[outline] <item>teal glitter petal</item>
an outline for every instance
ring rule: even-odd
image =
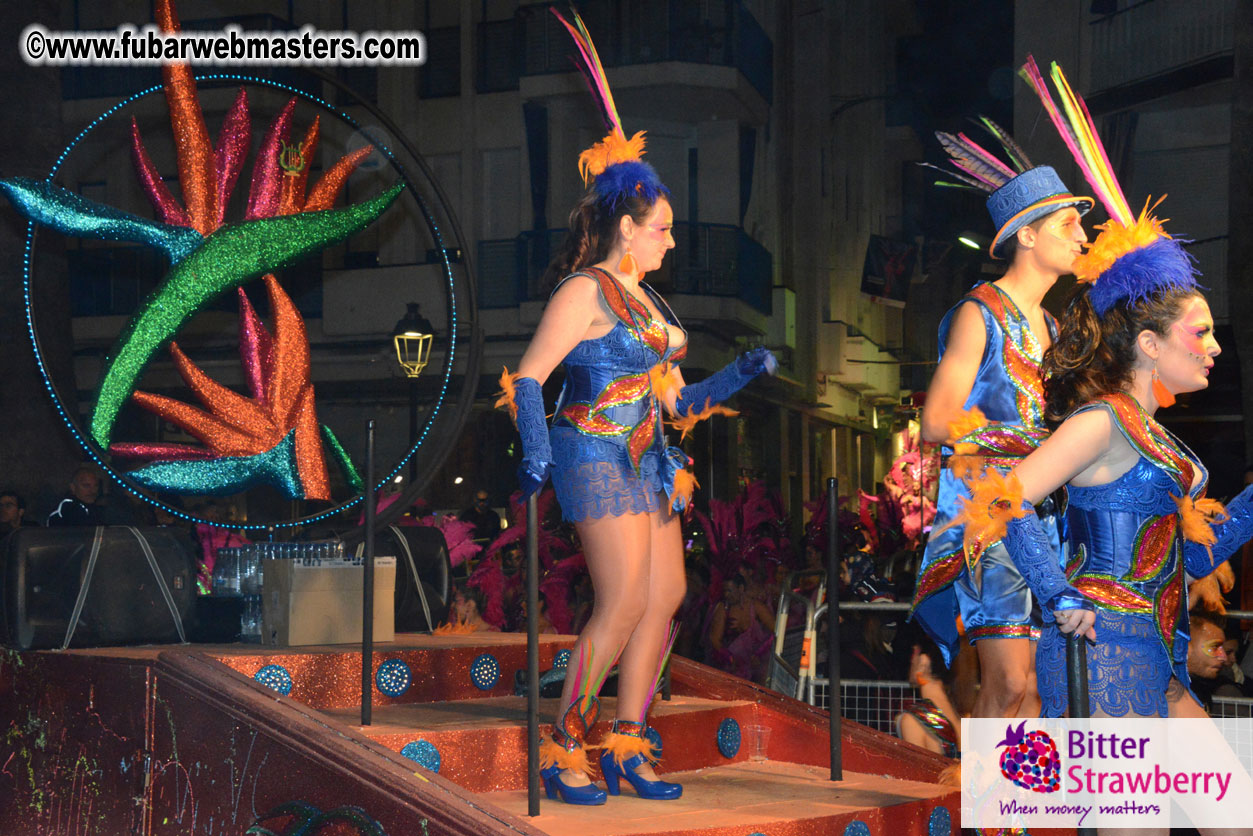
[[[165,224],[140,217],[109,206],[91,201],[52,183],[25,178],[12,178],[0,181],[0,190],[21,214],[36,223],[46,225],[66,235],[144,244],[164,251],[173,265],[177,264],[193,252],[204,239],[195,229]]]
[[[242,286],[248,279],[273,271],[349,237],[375,220],[405,188],[401,183],[371,200],[343,208],[255,220],[219,228],[199,248],[169,272],[153,294],[144,303],[120,335],[103,378],[91,423],[91,435],[101,448],[108,449],[117,416],[155,352],[178,332],[186,321],[220,293]]]
[[[157,462],[126,474],[139,484],[152,490],[183,495],[226,496],[245,491],[262,484],[270,485],[290,498],[303,498],[303,487],[296,467],[294,429],[284,439],[268,451],[250,457],[225,457],[209,460]]]

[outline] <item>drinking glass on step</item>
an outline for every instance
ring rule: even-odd
[[[749,725],[744,727],[744,731],[749,755],[749,760],[759,762],[768,760],[767,752],[771,728],[761,725]]]

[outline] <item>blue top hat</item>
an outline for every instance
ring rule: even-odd
[[[998,230],[988,250],[993,258],[1002,258],[1002,246],[1024,226],[1060,209],[1073,206],[1083,215],[1094,206],[1093,198],[1071,194],[1053,168],[1043,165],[1028,170],[1011,179],[991,194],[987,200],[987,207]]]

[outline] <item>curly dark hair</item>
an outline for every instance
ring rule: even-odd
[[[1200,295],[1196,290],[1165,289],[1131,305],[1124,300],[1117,303],[1102,317],[1098,317],[1089,299],[1090,284],[1079,284],[1072,295],[1060,323],[1058,337],[1044,354],[1041,369],[1046,400],[1045,421],[1055,428],[1076,408],[1101,396],[1126,390],[1131,383],[1136,356],[1136,340],[1141,331],[1149,330],[1164,337],[1181,314],[1186,301]]]
[[[571,273],[604,260],[615,243],[620,219],[629,214],[637,224],[643,224],[656,205],[639,196],[632,195],[620,201],[615,209],[610,210],[602,203],[594,189],[589,189],[579,201],[569,216],[569,230],[557,254],[547,268],[543,278],[544,285],[551,288]]]

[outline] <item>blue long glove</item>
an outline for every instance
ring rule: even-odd
[[[517,473],[523,501],[542,488],[547,480],[553,461],[553,457],[543,403],[542,390],[538,381],[528,377],[519,377],[515,383],[516,426],[522,442],[523,457]]]
[[[1253,485],[1249,485],[1225,506],[1229,519],[1212,526],[1219,540],[1211,547],[1213,555],[1203,545],[1189,541],[1185,543],[1184,558],[1186,572],[1195,578],[1206,577],[1245,543],[1253,537]]]
[[[722,369],[701,381],[683,387],[676,402],[676,413],[681,416],[687,415],[691,409],[704,410],[706,403],[715,404],[724,401],[740,390],[754,378],[764,372],[773,375],[778,367],[778,362],[769,348],[759,347],[742,354]]]
[[[1029,513],[1009,520],[1003,541],[1011,557],[1044,611],[1048,612],[1076,609],[1094,610],[1093,604],[1068,582],[1060,566],[1060,560],[1033,507],[1024,501],[1023,506]]]

